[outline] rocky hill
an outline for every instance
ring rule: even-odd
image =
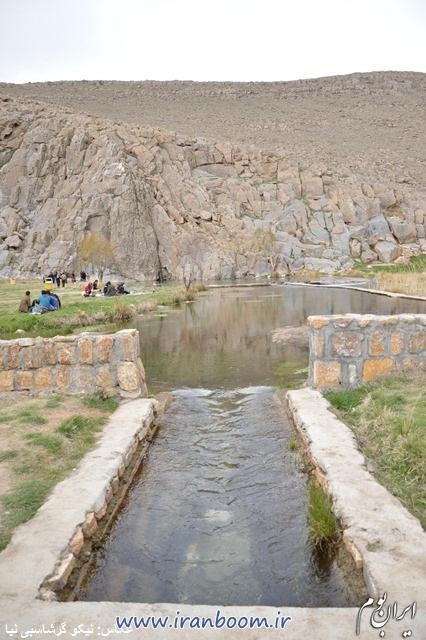
[[[349,266],[353,259],[391,261],[406,253],[426,251],[425,230],[426,217],[424,107],[425,74],[368,74],[293,83],[252,84],[206,83],[48,83],[44,85],[0,85],[0,275],[39,274],[54,269],[79,269],[76,249],[87,230],[101,233],[110,238],[115,248],[116,273],[152,279],[160,273],[177,276],[191,264],[206,277],[269,273],[279,255],[279,270],[308,268],[329,271]],[[153,123],[172,127],[177,133],[145,125]]]
[[[288,82],[263,83],[197,82],[117,82],[97,81],[30,83],[22,85],[0,84],[0,94],[33,100],[40,100],[86,114],[141,126],[149,126],[174,131],[184,136],[199,137],[246,147],[251,145],[274,152],[292,162],[308,166],[322,162],[334,173],[355,173],[369,180],[401,180],[414,185],[426,187],[426,141],[425,128],[426,74],[406,72],[375,72]]]

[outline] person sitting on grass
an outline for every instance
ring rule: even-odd
[[[60,310],[62,306],[61,301],[59,297],[56,293],[52,292],[50,292],[50,296],[51,295],[56,298],[56,299],[58,303],[58,307]]]
[[[123,295],[126,294],[130,294],[130,291],[127,286],[124,282],[117,284],[117,294]]]
[[[93,284],[89,281],[85,287],[84,286],[83,295],[85,297],[90,297],[93,293]]]
[[[59,298],[57,295],[51,292],[49,292],[49,298],[51,305],[55,308],[52,310],[58,310],[60,307],[61,306]]]
[[[51,302],[51,296],[48,291],[42,290],[40,295],[32,309],[32,313],[44,313],[54,311],[59,307]]]
[[[117,292],[115,287],[109,280],[105,285],[103,289],[103,294],[106,296],[114,296],[118,293]]]
[[[95,279],[93,283],[93,291],[99,290],[99,283],[98,279]]]
[[[31,302],[30,291],[26,291],[24,296],[21,300],[19,306],[19,312],[27,313],[30,311],[32,304]]]

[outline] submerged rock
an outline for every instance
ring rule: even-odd
[[[300,348],[308,348],[309,340],[309,334],[307,326],[303,325],[304,326],[290,327],[292,326],[275,329],[272,333],[272,341],[280,344],[284,346],[290,344]]]

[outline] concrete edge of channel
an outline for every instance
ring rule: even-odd
[[[118,490],[121,479],[139,447],[152,439],[158,405],[157,400],[140,398],[123,403],[109,418],[94,449],[87,453],[71,474],[57,484],[50,495],[31,520],[17,527],[8,546],[0,555],[0,575],[8,578],[0,581],[0,599],[15,598],[28,601],[38,598],[49,600],[55,599],[55,592],[63,588],[72,572],[85,541],[93,535],[107,512],[107,507]]]
[[[373,597],[382,596],[385,592],[399,603],[408,599],[426,604],[426,535],[419,521],[386,489],[368,472],[364,456],[360,453],[353,432],[332,412],[330,404],[319,391],[309,388],[287,391],[286,401],[295,425],[308,449],[308,453],[315,467],[315,475],[332,499],[335,512],[343,527],[343,538],[346,547],[363,573],[369,595]]]
[[[8,547],[0,555],[0,640],[12,637],[8,629],[22,629],[24,634],[18,637],[31,637],[31,630],[37,629],[70,638],[79,633],[117,638],[122,636],[123,630],[116,627],[116,616],[169,616],[172,622],[179,610],[186,616],[215,616],[219,609],[222,616],[249,617],[267,617],[272,623],[278,615],[291,617],[285,628],[252,629],[224,628],[227,640],[257,640],[261,637],[276,640],[285,637],[289,640],[312,637],[313,632],[317,640],[338,640],[355,636],[355,627],[358,609],[353,607],[341,608],[278,607],[189,605],[164,603],[82,602],[60,602],[41,599],[39,587],[48,579],[61,580],[61,557],[65,551],[69,557],[70,543],[76,554],[81,543],[81,535],[90,534],[97,517],[101,520],[121,473],[132,458],[136,449],[152,432],[158,406],[155,400],[138,399],[123,404],[110,418],[95,449],[86,455],[76,470],[56,487],[51,495],[32,520],[17,529]],[[157,629],[151,634],[162,639],[178,638],[185,640],[188,636],[188,629],[171,628]],[[366,614],[361,627],[360,640],[377,638],[377,629],[371,627]],[[214,640],[223,636],[223,631],[208,627],[198,631],[197,636],[207,640]],[[410,621],[410,627],[413,631],[426,629],[426,617],[424,611],[419,611],[415,620]],[[392,640],[401,637],[401,628],[386,630],[386,637]],[[410,587],[418,577],[419,570],[411,575],[412,581],[406,585],[405,600],[411,596]],[[292,404],[297,418],[298,392],[290,392],[296,395]],[[141,634],[134,628],[131,637]],[[299,425],[305,425],[302,417]],[[30,636],[24,635],[29,628]],[[376,583],[380,586],[380,575]],[[62,576],[66,578],[67,569]]]
[[[374,289],[342,283],[325,283],[317,284],[319,283],[289,282],[284,282],[285,286],[297,286],[321,288],[329,288],[351,290],[388,297],[396,299],[406,299],[420,301],[426,301],[426,297],[383,290]]]
[[[151,604],[120,602],[78,602],[68,603],[33,601],[27,607],[18,609],[15,603],[10,603],[0,611],[0,640],[10,640],[11,636],[4,633],[7,624],[12,629],[15,623],[18,629],[40,628],[44,624],[48,631],[52,627],[61,630],[56,635],[64,638],[87,637],[98,637],[121,638],[129,633],[131,639],[187,640],[191,638],[206,640],[264,640],[346,640],[358,638],[362,640],[378,640],[378,628],[372,628],[369,621],[373,609],[367,609],[361,617],[360,635],[356,636],[357,608],[330,608],[249,606],[196,605],[164,603]],[[386,640],[400,640],[402,630],[408,628],[412,630],[414,640],[422,640],[424,636],[415,633],[425,628],[426,618],[419,610],[415,618],[386,626]],[[151,625],[139,628],[119,629],[116,624],[116,616],[132,618],[168,616],[169,622],[165,628],[155,628]],[[182,619],[210,617],[214,621],[217,616],[228,619],[234,617],[233,628],[222,621],[222,627],[197,627],[175,628],[173,623],[178,612]],[[265,618],[271,623],[269,628],[237,628],[235,619],[251,617]],[[274,621],[289,618],[283,628],[274,628]],[[27,634],[13,637],[43,637]]]

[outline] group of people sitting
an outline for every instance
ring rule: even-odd
[[[43,289],[37,299],[31,300],[31,291],[27,291],[21,300],[18,308],[19,312],[26,313],[35,313],[39,314],[57,310],[61,308],[61,302],[58,295],[52,291]],[[130,294],[130,290],[124,282],[114,285],[109,281],[105,283],[102,291],[104,296],[112,296]],[[93,283],[90,281],[86,284],[82,293],[83,297],[89,297],[96,296],[99,289],[99,282],[96,278]]]
[[[104,284],[103,293],[106,296],[110,296],[130,294],[130,290],[124,282],[120,282],[115,286],[109,281]]]
[[[26,291],[24,296],[21,300],[18,308],[19,312],[28,313],[40,314],[60,309],[61,303],[58,295],[43,289],[37,299],[31,300],[31,291]]]
[[[102,292],[104,296],[112,296],[119,295],[130,294],[130,290],[124,282],[121,282],[116,285],[112,284],[111,281],[107,281],[103,287]],[[83,297],[92,297],[96,296],[99,289],[99,282],[100,281],[96,280],[92,283],[89,279],[89,281],[85,286],[82,293]]]

